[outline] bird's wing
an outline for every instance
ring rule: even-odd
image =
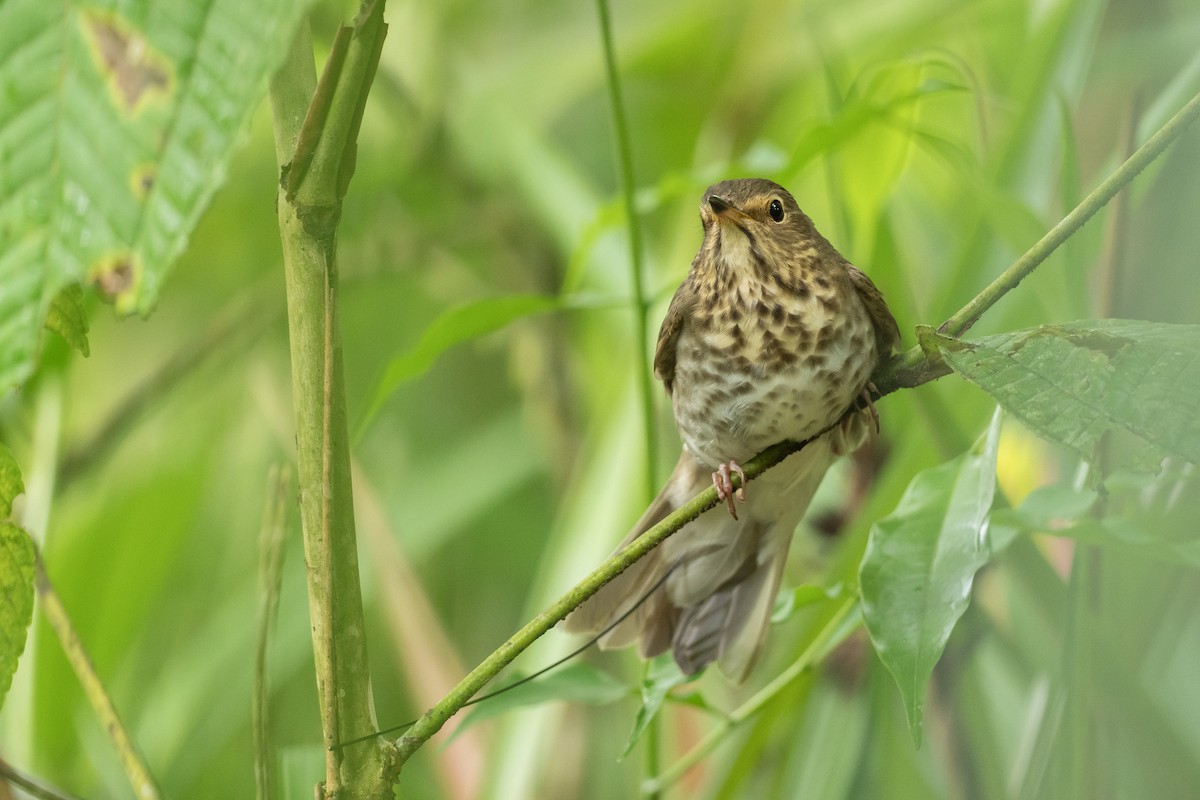
[[[659,332],[654,360],[654,375],[663,382],[668,394],[672,393],[676,360],[676,351],[677,343],[686,321],[694,309],[696,295],[689,276],[675,292]]]
[[[856,267],[850,265],[848,269],[852,284],[871,317],[874,326],[880,359],[888,357],[900,344],[900,335],[898,326],[885,301],[882,294],[867,275]]]

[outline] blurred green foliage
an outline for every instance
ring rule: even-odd
[[[340,234],[343,341],[359,477],[360,533],[376,705],[383,725],[413,717],[526,619],[580,578],[622,537],[645,503],[628,264],[595,8],[587,3],[392,2],[380,72],[368,105]],[[655,320],[700,242],[695,203],[709,181],[759,173],[786,184],[824,233],[882,288],[911,346],[914,325],[942,322],[1050,226],[1200,88],[1200,7],[1190,0],[951,0],[612,3]],[[119,321],[88,292],[90,358],[49,335],[33,379],[0,402],[0,438],[13,448],[26,482],[22,524],[41,542],[48,570],[126,721],[169,797],[249,797],[253,783],[250,724],[258,531],[270,465],[289,460],[293,441],[282,274],[273,204],[277,181],[267,110],[261,107],[152,316]],[[1195,522],[1200,506],[1195,469],[1172,460],[1154,477],[1118,470],[1125,442],[1109,441],[1092,469],[1008,421],[999,445],[997,505],[989,534],[996,554],[977,576],[971,602],[932,675],[922,749],[914,750],[896,684],[858,633],[746,723],[667,796],[725,798],[1185,798],[1200,785],[1200,634]],[[980,335],[1103,315],[1196,324],[1200,131],[1193,131],[978,324]],[[618,762],[637,716],[641,666],[624,653],[591,656],[594,665],[629,685],[628,699],[598,707],[549,701],[480,723],[443,750],[436,740],[405,768],[401,797],[629,798],[643,777],[635,757]],[[832,472],[797,538],[788,584],[855,584],[870,525],[893,511],[913,476],[966,451],[985,428],[994,404],[974,386],[953,376],[882,401],[883,442],[871,453]],[[85,797],[127,795],[119,765],[53,638],[38,617],[0,718],[0,756]],[[299,536],[289,537],[271,665],[273,729],[286,796],[308,796],[322,763]],[[774,629],[765,660],[747,687],[727,687],[716,674],[672,690],[658,733],[666,766],[704,734],[714,709],[732,709],[795,659],[832,612],[834,601],[801,607]],[[462,307],[510,296],[561,297],[558,311],[477,326],[477,340],[436,331]],[[520,660],[530,672],[576,644],[553,632]],[[322,50],[347,7],[318,6],[312,24]],[[664,477],[677,444],[666,402],[658,413]],[[431,330],[451,347],[430,353]],[[394,364],[383,403],[369,413]]]

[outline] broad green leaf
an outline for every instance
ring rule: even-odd
[[[913,479],[893,513],[873,524],[860,570],[863,615],[877,654],[893,675],[901,691],[912,737],[919,747],[925,692],[930,676],[958,619],[966,609],[975,572],[986,562],[990,552],[985,539],[986,521],[994,496],[996,458],[1002,417],[998,409],[984,439],[971,451],[937,467],[920,472]]]
[[[6,445],[0,442],[0,519],[7,518],[11,513],[13,500],[25,491],[19,467],[11,452]]]
[[[90,282],[123,313],[150,311],[167,272],[181,252],[210,197],[223,180],[231,150],[310,1],[265,0],[261,2],[165,0],[154,4],[129,4],[106,0],[85,4],[36,0],[8,0],[0,4],[0,165],[0,295],[0,392],[20,383],[31,371],[44,319],[63,288],[77,282]]]
[[[955,371],[992,395],[1000,405],[1040,435],[1091,459],[1099,437],[1109,430],[1125,431],[1140,446],[1141,464],[1156,465],[1164,456],[1175,455],[1200,465],[1200,406],[1192,400],[1200,394],[1200,327],[1125,320],[1091,320],[1036,328],[970,341],[960,341],[926,331],[922,333],[922,346],[935,348]]]
[[[24,530],[10,523],[0,523],[0,597],[4,598],[0,605],[0,707],[2,705],[15,673],[19,659],[25,648],[27,630],[32,619],[34,592],[34,548],[31,539]]]
[[[454,733],[451,740],[476,723],[502,714],[514,709],[559,700],[564,700],[600,705],[610,703],[630,693],[630,687],[607,673],[585,663],[575,663],[545,676],[517,686],[493,698],[484,700],[475,705]]]
[[[641,686],[641,695],[642,703],[637,713],[633,729],[630,734],[621,758],[628,756],[641,736],[654,718],[659,712],[664,701],[671,689],[689,681],[690,677],[682,673],[670,655],[663,655],[650,662],[648,673]]]

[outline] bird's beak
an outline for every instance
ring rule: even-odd
[[[724,199],[716,195],[711,195],[707,198],[707,202],[715,217],[735,221],[746,216],[744,213],[731,203]]]
[[[736,210],[732,205],[717,195],[710,195],[708,198],[708,203],[713,212],[719,215],[728,210]]]

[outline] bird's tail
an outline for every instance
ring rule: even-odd
[[[596,634],[626,614],[630,615],[600,639],[600,647],[607,649],[622,647],[638,641],[640,656],[649,658],[664,652],[670,647],[679,611],[669,602],[664,575],[670,567],[664,559],[661,545],[647,554],[601,588],[566,618],[565,627],[570,632]],[[684,450],[668,481],[617,549],[619,551],[671,513],[711,481],[711,476]]]
[[[691,675],[715,660],[726,677],[739,682],[748,676],[762,650],[794,530],[833,458],[861,445],[867,426],[855,415],[850,426],[842,426],[814,441],[754,483],[745,509],[735,521],[722,506],[710,509],[600,589],[567,618],[566,630],[583,633],[599,633],[635,606],[639,606],[600,640],[601,648],[615,648],[638,642],[640,655],[649,658],[670,649],[681,670]],[[685,448],[667,484],[619,547],[623,547],[711,483],[711,471],[696,462]]]

